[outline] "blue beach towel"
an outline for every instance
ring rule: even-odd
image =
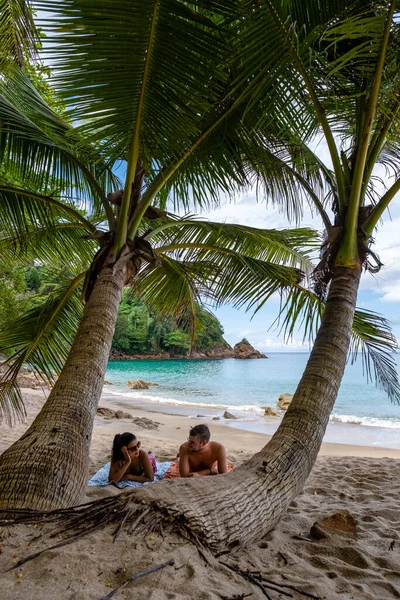
[[[111,462],[108,462],[99,469],[91,478],[88,483],[89,486],[103,486],[107,485],[111,483],[108,478],[110,466]],[[162,480],[165,474],[168,470],[172,462],[166,462],[160,463],[156,460],[157,470],[154,475],[154,482],[160,481]],[[112,483],[119,488],[131,487],[134,488],[143,486],[153,482],[147,482],[143,483],[132,481],[125,480],[118,483]]]

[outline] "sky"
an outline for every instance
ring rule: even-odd
[[[378,274],[363,273],[356,306],[379,313],[389,320],[396,338],[400,341],[400,194],[391,203],[390,214],[387,210],[374,236],[375,241],[374,250],[384,265]],[[266,353],[275,352],[293,352],[309,351],[309,341],[303,341],[303,332],[298,330],[287,344],[283,336],[275,325],[279,307],[279,297],[272,297],[255,316],[244,309],[238,310],[226,305],[218,309],[210,308],[220,321],[224,329],[224,336],[230,345],[234,345],[244,337],[257,349]],[[254,189],[237,197],[234,202],[222,198],[219,208],[201,214],[213,221],[242,224],[262,228],[281,228],[294,227],[296,224],[289,224],[284,214],[266,204],[261,198],[257,198]],[[305,211],[301,226],[308,226],[321,229],[321,221],[313,216],[310,211]],[[329,164],[326,148],[321,143],[318,147],[318,154]],[[380,176],[384,179],[387,175],[381,171]],[[393,182],[386,178],[389,185]]]

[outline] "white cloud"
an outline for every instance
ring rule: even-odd
[[[265,339],[254,343],[254,344],[258,350],[275,351],[309,351],[310,348],[308,342],[304,342],[300,340],[293,339],[286,344],[282,341],[275,339],[269,338]]]

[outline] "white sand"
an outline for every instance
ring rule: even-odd
[[[295,500],[278,526],[260,542],[221,560],[244,569],[261,571],[271,580],[292,585],[327,600],[382,600],[400,597],[400,450],[336,444],[323,444],[320,457],[301,495]],[[251,594],[250,599],[267,598],[261,590],[229,570],[208,554],[211,565],[207,565],[195,547],[178,537],[151,535],[139,542],[124,532],[113,545],[110,529],[103,530],[71,545],[46,553],[14,571],[5,572],[16,560],[48,545],[49,540],[27,543],[42,532],[41,528],[17,526],[0,528],[0,599],[5,600],[79,600],[100,599],[132,574],[173,558],[176,564],[138,580],[116,594],[114,598],[143,598],[153,600],[195,598],[201,600],[226,598],[238,600],[242,595]],[[157,430],[140,429],[129,420],[107,420],[96,416],[90,456],[91,473],[108,460],[113,437],[117,432],[133,431],[160,461],[174,459],[179,444],[187,437],[189,428],[202,420],[158,413],[129,410],[136,416],[143,416],[160,423]],[[236,465],[261,448],[268,440],[268,436],[226,427],[218,422],[211,422],[212,437],[226,445],[229,459]],[[292,538],[297,534],[308,538],[311,525],[318,519],[344,509],[348,509],[357,521],[358,538],[354,540],[339,536],[312,542]],[[29,390],[25,395],[28,412],[28,422],[10,430],[6,425],[0,426],[0,453],[20,436],[44,400],[42,392]],[[108,486],[104,488],[88,488],[90,499],[120,492]],[[277,592],[268,590],[274,600],[286,598]],[[306,597],[288,589],[294,600]]]

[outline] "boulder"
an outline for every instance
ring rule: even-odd
[[[277,406],[282,410],[287,410],[290,405],[293,398],[293,394],[285,393],[284,393],[279,396]]]
[[[119,410],[115,412],[115,418],[120,419],[128,419],[132,418],[132,415],[121,410]]]
[[[97,410],[97,414],[104,417],[108,419],[115,418],[115,411],[105,407],[98,407]]]
[[[223,415],[223,418],[228,419],[236,419],[238,418],[231,413],[227,411],[225,411]]]
[[[149,430],[156,430],[160,424],[159,422],[156,422],[144,417],[134,417],[133,416],[132,421],[136,426]]]
[[[213,417],[212,420],[220,420],[220,417]]]
[[[133,417],[130,413],[123,412],[122,410],[114,411],[111,409],[104,407],[98,407],[97,410],[97,414],[104,417],[106,419],[128,419]]]
[[[243,359],[248,359],[267,358],[266,356],[255,349],[247,340],[243,339],[243,340],[235,345],[233,350],[234,352],[234,358]]]
[[[128,386],[132,389],[147,389],[150,387],[154,386],[158,386],[158,384],[156,383],[148,382],[139,379],[135,381],[128,381]]]
[[[272,407],[266,406],[268,407],[264,407],[264,416],[278,416],[278,414]]]
[[[329,516],[319,520],[314,523],[310,530],[311,537],[315,539],[324,539],[329,537],[332,535],[338,535],[354,539],[357,539],[357,532],[356,521],[353,515],[348,510],[341,510]]]

